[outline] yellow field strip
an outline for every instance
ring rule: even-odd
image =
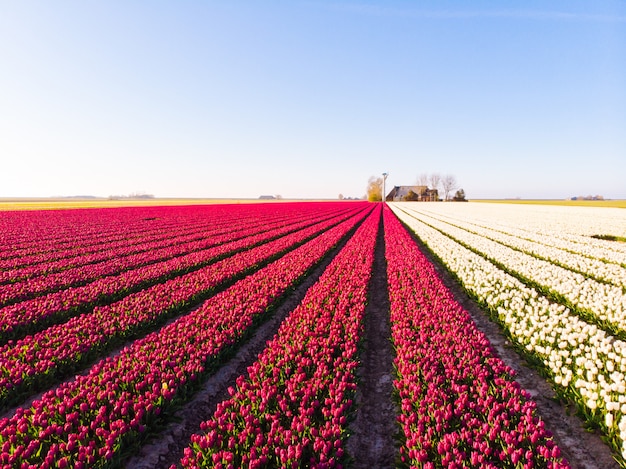
[[[98,199],[4,199],[0,198],[0,211],[45,210],[92,208],[129,207],[152,206],[165,206],[223,204],[237,204],[291,202],[296,200],[289,199],[271,200],[249,199],[146,199],[120,200]]]
[[[476,200],[472,199],[471,202],[490,203],[524,204],[545,205],[572,206],[606,207],[619,208],[626,208],[626,200],[535,200],[513,199],[486,199]]]

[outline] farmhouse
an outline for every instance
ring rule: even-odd
[[[419,201],[438,201],[439,199],[437,189],[429,189],[427,186],[420,185],[416,186],[394,186],[392,190],[387,195],[385,199],[387,201],[406,201],[410,200]]]

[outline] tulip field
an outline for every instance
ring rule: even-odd
[[[540,207],[508,209],[502,206],[473,205],[469,208],[446,204],[425,207],[413,204],[397,203],[391,209],[428,247],[457,278],[464,288],[501,326],[517,348],[543,371],[559,395],[577,405],[584,419],[602,432],[609,444],[622,458],[626,457],[626,346],[623,321],[626,314],[626,244],[598,239],[600,234],[623,235],[626,231],[626,216],[621,209],[593,211],[589,208],[567,209],[565,217],[559,209]]]
[[[177,453],[160,467],[181,468],[367,467],[349,444],[363,397],[362,372],[368,312],[376,279],[382,279],[388,302],[384,306],[393,353],[388,372],[394,386],[389,396],[395,424],[394,459],[384,467],[421,468],[568,468],[567,450],[556,437],[528,391],[515,380],[516,373],[497,355],[489,340],[436,271],[432,255],[456,278],[464,290],[500,327],[522,357],[534,365],[564,401],[576,403],[583,422],[599,431],[621,466],[626,456],[626,245],[597,236],[626,234],[626,218],[619,209],[604,209],[589,222],[589,208],[433,203],[374,203],[350,201],[163,206],[0,212],[0,468],[121,468],[159,438],[251,339],[261,337],[260,351],[225,386],[214,407],[192,411],[199,420],[175,444]],[[270,333],[262,332],[274,320],[277,325]]]

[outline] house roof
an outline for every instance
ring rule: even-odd
[[[428,186],[394,186],[388,195],[388,196],[402,198],[406,196],[411,191],[417,194],[425,193],[428,190]]]

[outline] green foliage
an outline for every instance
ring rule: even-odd
[[[593,238],[610,241],[626,242],[626,238],[621,236],[602,234],[604,235],[591,235],[592,239]]]
[[[418,201],[419,199],[419,195],[412,190],[409,190],[409,191],[406,196],[404,196],[403,200],[406,201]]]
[[[463,189],[462,188],[457,191],[456,192],[454,198],[453,196],[453,201],[467,201],[465,197],[465,193]]]

